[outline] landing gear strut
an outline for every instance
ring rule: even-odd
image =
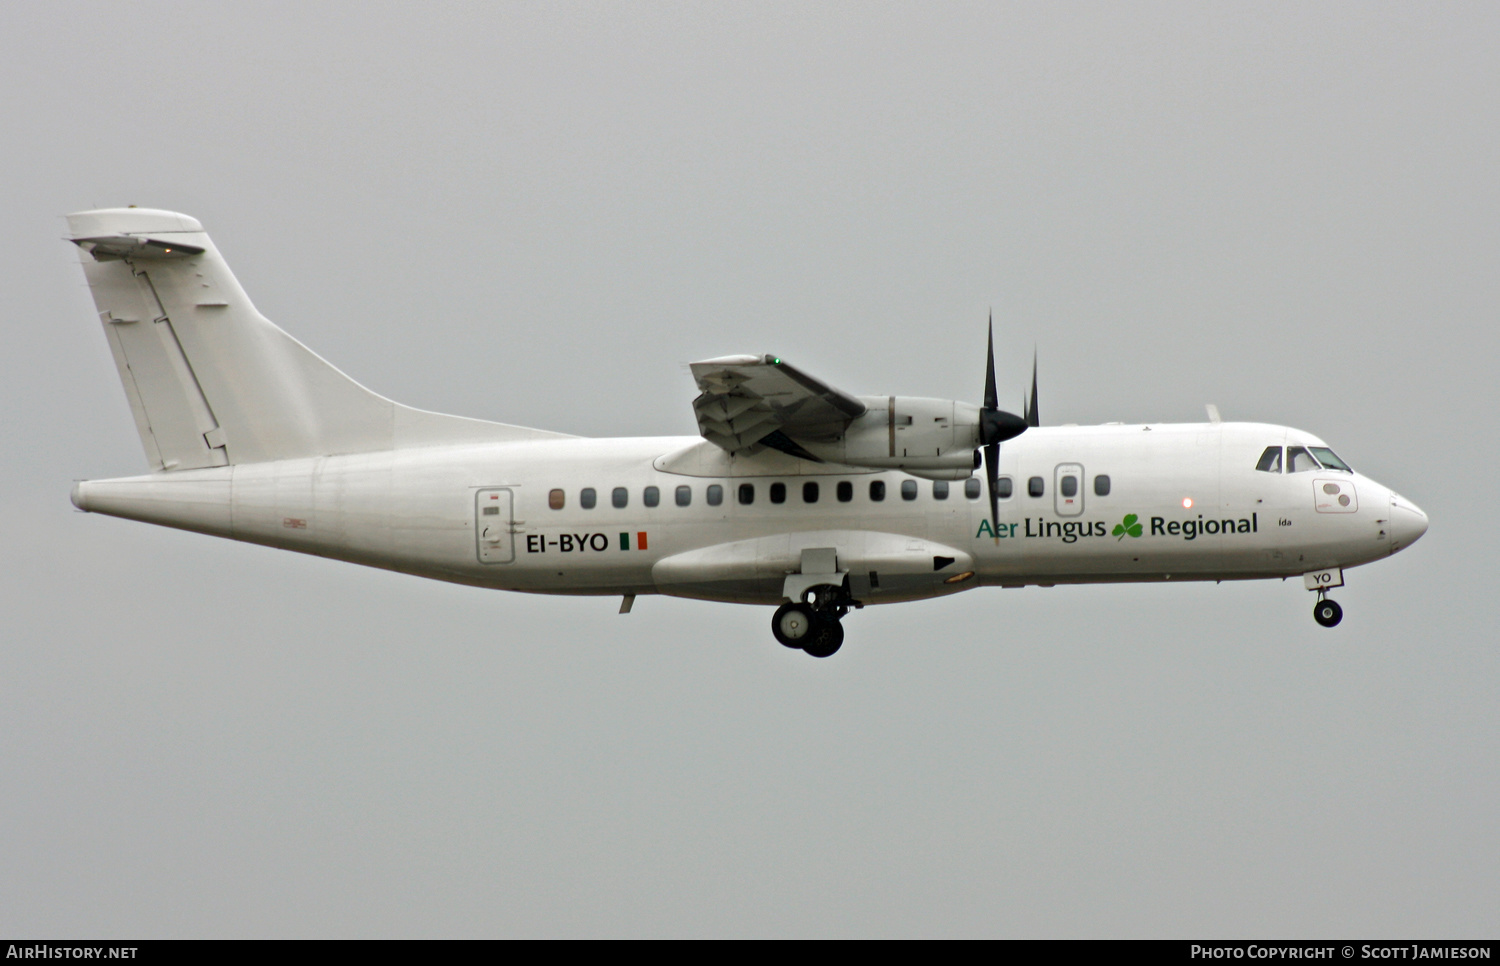
[[[777,641],[789,648],[800,649],[811,656],[821,658],[829,657],[838,651],[844,640],[844,631],[841,621],[851,606],[860,606],[849,598],[842,588],[830,586],[818,586],[809,591],[807,602],[791,602],[782,604],[776,611],[772,620],[772,631]]]
[[[1342,618],[1342,608],[1338,604],[1325,596],[1330,589],[1344,586],[1342,569],[1337,567],[1328,567],[1305,574],[1303,578],[1306,589],[1316,592],[1317,598],[1314,608],[1314,619],[1321,626],[1331,628],[1339,624]]]
[[[1331,628],[1337,625],[1342,620],[1342,607],[1333,600],[1324,598],[1321,593],[1314,609],[1314,619],[1321,626]]]

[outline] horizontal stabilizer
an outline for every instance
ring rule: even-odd
[[[204,254],[204,248],[166,239],[145,238],[126,235],[114,235],[91,238],[73,238],[72,241],[99,261],[115,258],[132,257],[142,259],[160,259],[185,258]]]

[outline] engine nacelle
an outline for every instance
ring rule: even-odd
[[[827,462],[879,469],[898,469],[915,476],[936,480],[957,480],[971,477],[975,467],[975,451],[979,444],[979,407],[959,401],[917,397],[888,396],[884,397],[859,397],[868,410],[851,423],[839,439],[826,442],[799,440],[799,444],[809,453]]]

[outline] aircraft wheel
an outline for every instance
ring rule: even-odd
[[[801,603],[788,603],[780,606],[773,616],[772,625],[773,634],[779,643],[789,648],[800,649],[815,637],[815,630],[819,623],[812,609]]]
[[[1324,627],[1330,628],[1335,626],[1342,620],[1342,607],[1333,600],[1325,599],[1319,601],[1314,607],[1314,617],[1317,623]]]
[[[829,657],[838,651],[843,642],[844,632],[841,622],[836,619],[820,618],[813,634],[803,648],[808,655],[819,658]]]

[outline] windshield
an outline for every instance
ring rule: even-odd
[[[1329,448],[1325,447],[1310,447],[1312,453],[1324,468],[1339,470],[1352,473],[1352,469]]]
[[[1294,473],[1319,470],[1319,465],[1305,447],[1296,446],[1287,448],[1287,473]]]

